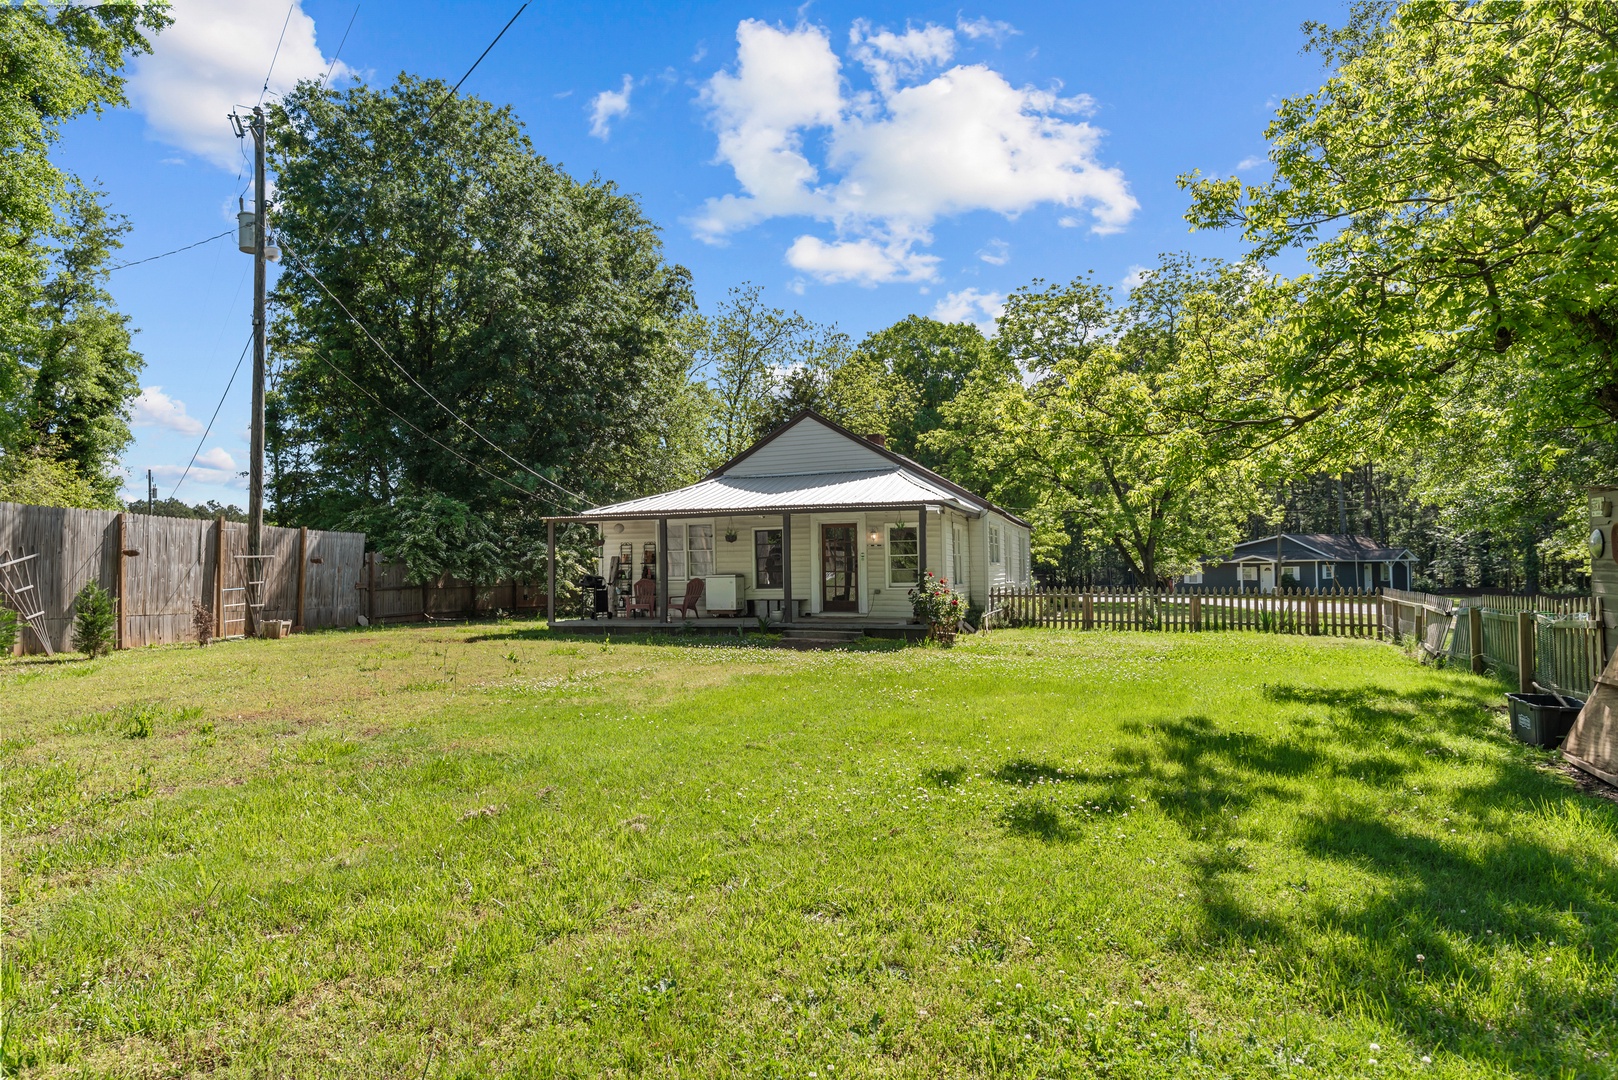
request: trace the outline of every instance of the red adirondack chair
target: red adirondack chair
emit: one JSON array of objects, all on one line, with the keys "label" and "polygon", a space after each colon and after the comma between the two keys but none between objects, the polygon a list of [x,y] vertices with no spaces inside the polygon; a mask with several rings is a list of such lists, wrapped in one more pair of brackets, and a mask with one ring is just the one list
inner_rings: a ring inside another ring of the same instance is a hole
[{"label": "red adirondack chair", "polygon": [[626,606],[626,614],[632,618],[639,612],[644,611],[647,615],[655,617],[657,582],[650,578],[642,578],[635,581],[632,587],[631,596]]},{"label": "red adirondack chair", "polygon": [[702,599],[705,585],[703,578],[692,578],[688,582],[684,598],[678,601],[671,600],[669,604],[669,610],[671,614],[676,610],[680,611],[683,618],[696,615],[698,602]]}]

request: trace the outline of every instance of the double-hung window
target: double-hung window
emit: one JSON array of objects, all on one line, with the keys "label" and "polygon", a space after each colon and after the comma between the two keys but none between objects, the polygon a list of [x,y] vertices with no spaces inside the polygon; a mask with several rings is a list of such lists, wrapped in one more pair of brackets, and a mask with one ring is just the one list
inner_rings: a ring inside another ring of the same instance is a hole
[{"label": "double-hung window", "polygon": [[1256,582],[1258,579],[1258,569],[1256,565],[1250,564],[1245,564],[1240,567],[1241,575],[1241,581],[1245,583],[1250,582]]},{"label": "double-hung window", "polygon": [[959,589],[964,588],[967,578],[967,549],[966,530],[959,526],[952,525],[951,529],[952,547],[952,583]]},{"label": "double-hung window", "polygon": [[890,525],[888,529],[888,578],[890,586],[915,585],[919,580],[920,555],[919,550],[919,535],[917,526],[906,526]]},{"label": "double-hung window", "polygon": [[783,587],[782,548],[782,529],[754,529],[755,563],[755,587],[762,589]]},{"label": "double-hung window", "polygon": [[1333,581],[1335,576],[1335,569],[1334,564],[1328,563],[1318,563],[1320,577],[1322,581]]},{"label": "double-hung window", "polygon": [[711,523],[700,524],[674,525],[669,528],[668,556],[670,577],[675,580],[710,576],[713,572],[713,527]]},{"label": "double-hung window", "polygon": [[990,524],[987,531],[989,563],[997,565],[1001,563],[1001,536],[999,526]]}]

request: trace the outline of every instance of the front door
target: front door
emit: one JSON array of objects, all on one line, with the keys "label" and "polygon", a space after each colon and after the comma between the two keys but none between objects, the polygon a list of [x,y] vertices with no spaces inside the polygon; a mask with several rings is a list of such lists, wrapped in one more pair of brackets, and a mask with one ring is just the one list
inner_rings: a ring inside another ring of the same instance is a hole
[{"label": "front door", "polygon": [[1269,565],[1262,565],[1260,568],[1260,588],[1262,592],[1274,592],[1275,584],[1274,567]]},{"label": "front door", "polygon": [[822,551],[822,610],[829,612],[858,612],[858,530],[855,524],[822,524],[821,529]]}]

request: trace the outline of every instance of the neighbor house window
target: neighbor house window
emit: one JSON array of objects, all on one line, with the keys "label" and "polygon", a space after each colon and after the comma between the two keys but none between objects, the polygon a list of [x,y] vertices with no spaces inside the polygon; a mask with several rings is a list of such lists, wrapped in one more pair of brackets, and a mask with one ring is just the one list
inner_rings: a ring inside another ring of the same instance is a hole
[{"label": "neighbor house window", "polygon": [[914,526],[896,526],[888,526],[888,579],[890,585],[913,585],[918,582],[920,562],[918,527]]},{"label": "neighbor house window", "polygon": [[1184,584],[1191,585],[1198,585],[1203,583],[1203,574],[1200,572],[1191,573],[1184,575],[1182,580]]},{"label": "neighbor house window", "polygon": [[1335,569],[1333,564],[1324,563],[1319,565],[1319,573],[1322,581],[1332,581],[1335,577]]},{"label": "neighbor house window", "polygon": [[1256,582],[1258,579],[1258,568],[1254,565],[1249,564],[1241,566],[1241,582]]},{"label": "neighbor house window", "polygon": [[670,577],[675,580],[707,576],[713,574],[713,525],[709,524],[671,525],[668,537],[668,551]]},{"label": "neighbor house window", "polygon": [[782,529],[754,529],[755,557],[755,588],[779,588],[783,586],[782,550]]},{"label": "neighbor house window", "polygon": [[988,551],[990,564],[1001,564],[1000,531],[998,525],[990,525],[988,529]]}]

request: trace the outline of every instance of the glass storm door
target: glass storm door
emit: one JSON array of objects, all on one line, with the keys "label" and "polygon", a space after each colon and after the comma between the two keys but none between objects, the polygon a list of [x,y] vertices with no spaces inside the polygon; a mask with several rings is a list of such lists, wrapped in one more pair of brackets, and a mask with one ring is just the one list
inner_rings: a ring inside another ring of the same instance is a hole
[{"label": "glass storm door", "polygon": [[858,571],[857,530],[855,524],[845,524],[825,524],[821,525],[823,594],[822,609],[829,612],[858,612]]}]

